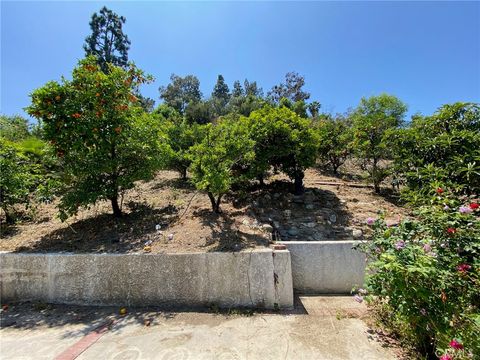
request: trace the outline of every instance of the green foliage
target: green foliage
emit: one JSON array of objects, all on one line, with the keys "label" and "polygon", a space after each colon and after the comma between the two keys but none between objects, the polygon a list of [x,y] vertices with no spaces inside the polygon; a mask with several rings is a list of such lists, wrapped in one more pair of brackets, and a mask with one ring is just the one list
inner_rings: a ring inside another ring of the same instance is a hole
[{"label": "green foliage", "polygon": [[307,105],[308,111],[309,111],[312,118],[316,118],[319,114],[320,108],[321,108],[321,104],[317,101],[313,101],[313,102]]},{"label": "green foliage", "polygon": [[101,68],[105,73],[109,69],[108,64],[113,64],[114,66],[125,67],[128,65],[128,52],[130,45],[127,35],[123,33],[123,26],[126,21],[125,17],[118,15],[104,6],[99,13],[94,13],[90,22],[90,26],[92,33],[85,40],[84,49],[87,57],[92,55],[96,57]]},{"label": "green foliage", "polygon": [[211,202],[212,210],[218,213],[220,210],[220,204],[222,196],[228,192],[237,179],[234,170],[239,163],[250,162],[254,159],[253,145],[253,141],[248,137],[248,133],[243,123],[238,121],[232,121],[225,119],[216,124],[209,124],[205,126],[203,140],[199,143],[194,145],[190,150],[192,181],[198,189],[206,192]]},{"label": "green foliage", "polygon": [[15,142],[22,140],[30,136],[28,120],[20,116],[16,115],[12,116],[0,115],[0,138]]},{"label": "green foliage", "polygon": [[388,143],[388,132],[399,127],[403,124],[403,119],[408,107],[397,98],[391,95],[385,94],[380,95],[367,98],[362,98],[359,105],[352,114],[353,140],[353,146],[357,156],[361,162],[362,169],[368,173],[369,180],[373,183],[377,193],[380,192],[380,184],[389,173],[389,168],[386,164],[381,165],[381,160],[385,160],[390,158],[392,154],[392,150]]},{"label": "green foliage", "polygon": [[244,81],[244,92],[245,96],[252,96],[258,98],[263,98],[263,90],[262,88],[258,86],[257,82],[255,81],[250,82],[247,78]]},{"label": "green foliage", "polygon": [[231,96],[234,97],[240,97],[244,95],[244,91],[240,83],[240,81],[236,80],[233,85],[233,88]]},{"label": "green foliage", "polygon": [[51,144],[62,166],[65,188],[60,204],[60,215],[63,220],[76,213],[79,207],[92,204],[99,200],[107,199],[111,201],[114,214],[120,216],[121,212],[118,202],[119,195],[124,191],[133,187],[133,181],[151,178],[154,171],[159,165],[159,125],[151,116],[143,112],[133,92],[138,85],[151,80],[131,64],[128,70],[110,65],[108,73],[102,72],[93,56],[79,62],[72,75],[72,80],[62,79],[61,83],[51,81],[32,93],[32,105],[26,109],[33,116],[43,121],[45,137]]},{"label": "green foliage", "polygon": [[265,101],[259,97],[251,95],[245,96],[232,96],[229,103],[227,112],[232,113],[239,114],[244,116],[248,116],[254,111],[260,109],[265,105]]},{"label": "green foliage", "polygon": [[[35,200],[44,201],[51,199],[59,188],[57,177],[58,164],[51,152],[51,148],[42,140],[38,136],[42,132],[40,126],[34,127],[31,131],[27,120],[19,116],[11,116],[13,117],[2,116],[0,120],[0,139],[3,140],[5,161],[4,166],[11,167],[11,163],[6,159],[12,159],[12,155],[16,157],[18,162],[18,167],[5,170],[5,174],[18,171],[22,174],[22,180],[25,176],[25,181],[19,182],[19,189],[13,197],[6,196],[13,200],[4,201],[6,205],[4,210],[7,215],[7,219],[10,223],[14,221],[14,203],[29,205],[31,207]],[[11,181],[19,181],[20,178],[14,176]],[[21,193],[23,196],[16,196]]]},{"label": "green foliage", "polygon": [[195,123],[200,124],[206,124],[212,122],[216,115],[216,111],[215,104],[214,100],[207,101],[198,101],[189,103],[185,111],[185,120],[191,124]]},{"label": "green foliage", "polygon": [[[382,310],[385,324],[401,335],[404,341],[427,355],[450,353],[454,359],[468,359],[473,354],[480,355],[480,275],[480,227],[478,203],[468,198],[460,199],[445,192],[428,200],[430,205],[417,208],[415,220],[406,219],[400,223],[398,227],[387,227],[382,219],[377,219],[373,225],[374,231],[373,239],[361,245],[369,258],[366,284],[369,295],[366,299]],[[463,345],[464,350],[457,350],[449,343],[454,339]]]},{"label": "green foliage", "polygon": [[200,102],[202,98],[202,94],[200,90],[200,83],[197,77],[192,75],[188,75],[183,78],[174,74],[170,76],[171,83],[166,86],[162,86],[159,88],[160,94],[160,98],[164,100],[165,104],[171,106],[181,114],[184,114],[186,108],[189,103],[195,103]]},{"label": "green foliage", "polygon": [[279,102],[279,107],[285,107],[293,111],[299,116],[303,118],[307,118],[308,117],[307,112],[308,105],[302,100],[294,102],[293,102],[287,98],[281,98]]},{"label": "green foliage", "polygon": [[170,149],[170,156],[168,156],[167,168],[172,169],[179,172],[183,180],[187,180],[187,171],[191,163],[190,148],[201,141],[203,137],[203,131],[204,127],[196,123],[191,123],[179,117],[174,117],[162,121],[162,129],[165,134],[165,137]]},{"label": "green foliage", "polygon": [[227,84],[226,84],[222,75],[218,75],[217,81],[214,87],[212,94],[212,99],[217,115],[225,115],[225,110],[230,98],[230,92]]},{"label": "green foliage", "polygon": [[155,103],[155,100],[152,99],[148,97],[144,96],[139,92],[141,91],[137,91],[135,94],[135,95],[138,99],[139,104],[145,112],[149,113],[153,112]]},{"label": "green foliage", "polygon": [[396,150],[394,154],[394,163],[396,172],[402,175],[406,182],[407,187],[403,193],[404,197],[413,202],[421,202],[425,195],[434,194],[438,187],[448,188],[458,194],[480,194],[480,105],[469,103],[456,103],[449,105],[445,105],[438,109],[436,113],[431,116],[415,116],[408,128],[395,131],[390,134],[390,140]]},{"label": "green foliage", "polygon": [[0,138],[0,207],[5,213],[7,223],[14,223],[14,215],[13,206],[17,204],[28,204],[29,200],[29,191],[34,179],[31,172],[31,166],[27,157],[20,153],[13,143]]},{"label": "green foliage", "polygon": [[252,113],[247,120],[250,136],[255,143],[255,161],[252,162],[250,171],[254,177],[258,177],[262,178],[271,167],[275,169],[283,172],[295,181],[295,189],[297,193],[303,192],[303,184],[304,170],[309,167],[314,165],[315,161],[318,141],[318,137],[311,126],[310,121],[299,116],[291,110],[285,107],[276,108],[269,106],[265,107]]},{"label": "green foliage", "polygon": [[305,78],[297,73],[295,72],[288,72],[285,77],[285,82],[274,86],[268,94],[268,95],[273,101],[278,103],[283,98],[288,99],[294,103],[298,101],[304,101],[310,99],[310,94],[302,89],[305,84]]},{"label": "green foliage", "polygon": [[323,165],[330,167],[334,174],[338,174],[338,169],[349,157],[352,151],[351,145],[352,139],[352,132],[347,118],[338,115],[336,118],[326,117],[320,118],[316,124],[316,128],[319,138],[319,145],[318,150],[319,158]]},{"label": "green foliage", "polygon": [[239,81],[235,81],[233,86],[233,90],[228,104],[226,109],[226,113],[239,114],[245,116],[249,116],[252,112],[261,108],[264,106],[265,102],[262,98],[263,94],[262,89],[258,87],[256,81],[250,82],[245,78],[244,85],[243,89]]}]

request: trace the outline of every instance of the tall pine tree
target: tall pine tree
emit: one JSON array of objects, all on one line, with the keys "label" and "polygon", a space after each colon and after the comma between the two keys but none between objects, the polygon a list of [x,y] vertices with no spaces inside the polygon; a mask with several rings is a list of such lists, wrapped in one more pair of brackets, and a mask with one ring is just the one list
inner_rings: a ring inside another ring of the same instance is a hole
[{"label": "tall pine tree", "polygon": [[233,85],[232,96],[233,97],[238,97],[243,96],[244,92],[242,87],[240,83],[240,81],[236,80]]},{"label": "tall pine tree", "polygon": [[212,98],[220,100],[220,102],[224,105],[229,101],[230,95],[229,88],[227,84],[226,84],[223,76],[222,75],[218,75],[217,81],[214,87],[212,94]]},{"label": "tall pine tree", "polygon": [[84,48],[86,56],[93,55],[97,58],[98,63],[104,73],[108,71],[108,62],[116,66],[125,67],[128,63],[128,51],[130,46],[130,42],[126,34],[123,33],[123,26],[126,21],[125,17],[118,15],[104,6],[99,13],[93,13],[90,23],[92,33],[85,40]]},{"label": "tall pine tree", "polygon": [[[127,36],[123,31],[123,26],[126,22],[126,18],[115,13],[104,6],[99,13],[94,13],[90,22],[90,26],[92,33],[85,40],[84,48],[86,56],[93,55],[97,58],[97,62],[104,73],[108,73],[108,63],[125,68],[128,63],[128,51],[131,44]],[[147,112],[153,111],[155,101],[152,99],[141,94],[139,89],[135,89],[134,91],[142,108]]]}]

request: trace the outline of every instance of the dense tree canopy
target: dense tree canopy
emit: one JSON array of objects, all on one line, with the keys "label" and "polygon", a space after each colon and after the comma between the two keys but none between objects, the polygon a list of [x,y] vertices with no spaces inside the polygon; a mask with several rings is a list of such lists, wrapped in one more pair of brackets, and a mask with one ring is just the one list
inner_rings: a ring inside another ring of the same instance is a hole
[{"label": "dense tree canopy", "polygon": [[159,153],[159,135],[156,122],[140,108],[133,90],[140,84],[146,82],[150,79],[132,65],[127,70],[109,64],[109,71],[104,74],[93,56],[79,62],[72,75],[72,80],[63,79],[61,83],[52,81],[32,93],[32,103],[28,110],[29,114],[41,120],[44,125],[45,137],[53,146],[62,164],[65,187],[60,206],[62,219],[76,213],[79,206],[87,206],[101,199],[110,199],[114,214],[120,217],[121,211],[118,199],[123,191],[132,187],[134,181],[151,177],[159,161],[162,157]]},{"label": "dense tree canopy", "polygon": [[318,138],[313,129],[309,120],[302,118],[291,110],[285,107],[278,108],[270,106],[266,106],[261,109],[253,112],[247,120],[250,137],[254,140],[255,160],[252,164],[252,170],[254,175],[261,179],[271,167],[287,174],[295,183],[295,192],[299,193],[303,192],[303,181],[305,169],[313,165],[316,159]]},{"label": "dense tree canopy", "polygon": [[30,136],[30,132],[29,127],[28,120],[20,116],[16,115],[12,116],[0,115],[0,138],[6,139],[10,141],[19,141],[24,139]]},{"label": "dense tree canopy", "polygon": [[34,180],[27,157],[21,154],[12,143],[4,139],[0,138],[0,208],[4,211],[7,223],[14,223],[13,205],[17,204],[28,203],[30,188]]},{"label": "dense tree canopy", "polygon": [[192,179],[197,188],[206,192],[211,202],[212,210],[218,213],[220,209],[221,198],[231,187],[237,178],[234,174],[234,169],[236,165],[242,162],[248,162],[252,160],[254,156],[253,147],[253,140],[249,138],[247,131],[241,122],[233,122],[225,120],[217,124],[209,124],[205,126],[203,140],[199,143],[193,146],[190,151],[192,163],[191,165]]},{"label": "dense tree canopy", "polygon": [[390,133],[390,144],[395,150],[393,154],[396,172],[406,180],[410,196],[418,193],[423,195],[434,194],[437,187],[449,187],[455,192],[462,194],[480,194],[480,136],[480,105],[471,103],[456,103],[442,106],[432,116],[415,116],[409,127]]},{"label": "dense tree canopy", "polygon": [[295,72],[288,72],[285,77],[285,82],[274,86],[268,94],[275,102],[279,102],[283,97],[293,102],[301,101],[305,101],[310,98],[310,94],[302,89],[305,84],[305,78],[297,73]]},{"label": "dense tree canopy", "polygon": [[190,103],[196,103],[202,100],[202,94],[200,90],[200,83],[197,77],[193,75],[189,75],[182,77],[172,74],[170,78],[171,83],[166,86],[162,86],[159,88],[160,94],[160,98],[163,99],[166,104],[176,109],[179,113],[183,114]]},{"label": "dense tree canopy", "polygon": [[392,153],[387,140],[388,132],[403,125],[405,114],[408,108],[404,103],[394,96],[386,94],[382,94],[368,98],[362,98],[359,105],[352,114],[353,145],[355,152],[361,163],[363,169],[367,171],[370,179],[373,182],[376,192],[380,192],[380,184],[388,174],[388,167],[380,161],[391,157]]},{"label": "dense tree canopy", "polygon": [[203,137],[204,128],[197,123],[191,123],[181,117],[171,117],[167,119],[163,118],[158,119],[162,124],[162,128],[165,135],[165,139],[169,146],[169,155],[168,157],[167,168],[178,171],[184,181],[187,179],[187,171],[191,163],[190,148],[201,141]]},{"label": "dense tree canopy", "polygon": [[319,136],[318,151],[318,155],[322,165],[330,167],[330,168],[334,174],[338,174],[338,168],[345,162],[352,152],[351,141],[352,143],[352,132],[350,128],[349,119],[340,115],[334,116],[336,117],[324,116],[319,119],[316,125],[316,129]]}]

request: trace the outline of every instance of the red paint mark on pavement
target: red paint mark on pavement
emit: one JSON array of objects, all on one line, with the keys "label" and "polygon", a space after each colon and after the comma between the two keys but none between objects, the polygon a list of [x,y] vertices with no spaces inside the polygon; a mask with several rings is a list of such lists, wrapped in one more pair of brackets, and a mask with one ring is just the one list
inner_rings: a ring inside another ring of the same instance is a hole
[{"label": "red paint mark on pavement", "polygon": [[75,359],[97,341],[104,333],[108,331],[109,327],[115,322],[112,321],[100,326],[85,336],[73,345],[64,351],[55,358],[55,360],[71,360]]}]

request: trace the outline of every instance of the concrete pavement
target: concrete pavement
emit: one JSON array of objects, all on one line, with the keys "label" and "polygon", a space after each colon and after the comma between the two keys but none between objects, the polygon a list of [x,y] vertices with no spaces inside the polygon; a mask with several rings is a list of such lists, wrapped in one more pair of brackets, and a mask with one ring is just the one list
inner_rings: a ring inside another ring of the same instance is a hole
[{"label": "concrete pavement", "polygon": [[248,314],[237,311],[226,313],[183,311],[173,312],[144,309],[129,309],[129,314],[123,317],[116,314],[118,308],[47,307],[39,310],[20,306],[7,310],[3,317],[0,333],[0,347],[1,359],[53,359],[66,350],[74,348],[76,344],[94,329],[114,318],[116,322],[81,353],[76,359],[113,359],[118,360],[135,359],[139,360],[154,359],[170,360],[245,359],[353,359],[380,360],[395,359],[394,349],[385,348],[367,333],[368,328],[361,318],[365,316],[365,305],[354,302],[351,297],[300,296],[294,311],[290,312]]}]

